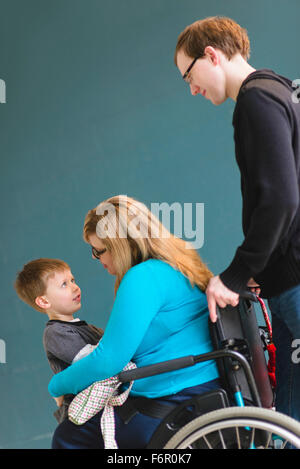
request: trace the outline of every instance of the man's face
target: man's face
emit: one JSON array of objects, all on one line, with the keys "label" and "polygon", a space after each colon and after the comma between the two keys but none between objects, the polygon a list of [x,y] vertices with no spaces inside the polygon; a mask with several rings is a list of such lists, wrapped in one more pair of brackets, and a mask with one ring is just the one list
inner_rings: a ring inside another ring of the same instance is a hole
[{"label": "man's face", "polygon": [[[221,66],[221,52],[211,47],[207,47],[205,50],[205,56],[197,60],[196,61],[187,76],[185,81],[189,84],[191,93],[194,96],[200,94],[211,101],[213,104],[218,105],[222,103],[227,99],[225,74]],[[186,55],[182,49],[177,53],[177,65],[182,77],[193,61],[193,58]]]}]

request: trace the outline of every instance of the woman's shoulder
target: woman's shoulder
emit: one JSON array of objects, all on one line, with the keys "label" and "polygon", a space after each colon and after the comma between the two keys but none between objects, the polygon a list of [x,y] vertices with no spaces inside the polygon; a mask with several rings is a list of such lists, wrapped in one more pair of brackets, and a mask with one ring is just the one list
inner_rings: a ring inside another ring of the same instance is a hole
[{"label": "woman's shoulder", "polygon": [[120,284],[118,294],[128,296],[128,292],[133,295],[140,294],[149,296],[149,301],[153,298],[159,299],[162,305],[173,303],[180,303],[183,301],[199,301],[203,296],[206,298],[205,294],[196,286],[193,287],[188,279],[178,270],[166,262],[158,259],[149,259],[132,267],[125,274]]},{"label": "woman's shoulder", "polygon": [[167,270],[173,268],[162,261],[155,259],[149,259],[133,266],[124,274],[119,286],[117,295],[119,297],[124,295],[128,298],[128,293],[135,296],[139,291],[139,294],[146,294],[154,297],[158,297],[158,292],[162,293],[162,285],[168,283],[168,277]]},{"label": "woman's shoulder", "polygon": [[154,259],[152,258],[135,265],[127,271],[126,276],[129,274],[134,276],[139,275],[155,273],[160,274],[160,273],[165,274],[169,273],[170,274],[178,273],[178,270],[177,270],[165,261],[158,259]]},{"label": "woman's shoulder", "polygon": [[132,267],[127,271],[123,278],[121,283],[133,283],[136,285],[140,284],[142,285],[145,281],[147,284],[166,285],[171,286],[175,288],[180,285],[190,284],[187,278],[178,270],[165,261],[158,259],[153,259],[151,258]]}]

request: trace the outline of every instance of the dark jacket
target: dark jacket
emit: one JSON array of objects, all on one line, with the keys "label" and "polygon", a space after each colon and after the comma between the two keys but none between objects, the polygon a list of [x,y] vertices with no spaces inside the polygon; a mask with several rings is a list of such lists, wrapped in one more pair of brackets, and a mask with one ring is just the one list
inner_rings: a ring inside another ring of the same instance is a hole
[{"label": "dark jacket", "polygon": [[[46,325],[43,336],[43,345],[52,371],[56,374],[63,370],[71,364],[76,356],[87,344],[96,345],[103,336],[103,330],[98,328],[83,321],[79,321],[73,322],[57,320],[49,320]],[[64,395],[64,400],[62,406],[57,409],[54,415],[59,424],[68,417],[68,408],[75,395]]]},{"label": "dark jacket", "polygon": [[252,276],[261,286],[261,296],[265,298],[275,296],[300,283],[300,206],[299,199],[300,177],[300,105],[295,98],[295,91],[290,80],[276,74],[270,70],[265,69],[256,71],[248,76],[241,86],[237,99],[233,117],[234,135],[236,158],[240,171],[243,206],[242,221],[244,236],[243,242],[238,248],[231,264],[220,276],[224,284],[230,289],[238,293],[245,290],[247,282]]}]

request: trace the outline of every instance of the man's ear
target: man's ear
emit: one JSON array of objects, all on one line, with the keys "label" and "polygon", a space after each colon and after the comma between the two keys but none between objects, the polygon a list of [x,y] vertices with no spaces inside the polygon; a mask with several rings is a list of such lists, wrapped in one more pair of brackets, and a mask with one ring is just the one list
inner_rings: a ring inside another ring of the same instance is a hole
[{"label": "man's ear", "polygon": [[35,298],[35,302],[39,308],[40,307],[42,309],[49,309],[51,305],[50,303],[45,296],[40,296]]},{"label": "man's ear", "polygon": [[220,59],[218,53],[220,51],[211,46],[206,46],[205,50],[204,51],[205,55],[209,58],[212,63],[216,65],[217,64],[219,63]]}]

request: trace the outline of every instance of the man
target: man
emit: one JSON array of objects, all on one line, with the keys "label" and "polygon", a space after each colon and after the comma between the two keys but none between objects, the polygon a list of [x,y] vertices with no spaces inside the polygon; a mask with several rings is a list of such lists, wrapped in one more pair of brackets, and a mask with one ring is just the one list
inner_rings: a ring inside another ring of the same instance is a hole
[{"label": "man", "polygon": [[223,308],[228,304],[235,306],[239,300],[239,295],[248,286],[260,288],[262,297],[267,299],[272,314],[273,336],[277,351],[276,371],[277,375],[276,409],[300,420],[300,364],[293,360],[293,346],[299,344],[300,334],[300,207],[299,198],[300,176],[300,106],[292,96],[295,92],[291,81],[267,69],[255,70],[247,61],[250,54],[250,45],[246,30],[231,19],[224,17],[210,17],[191,24],[179,35],[175,53],[175,62],[184,80],[189,84],[192,95],[200,94],[217,106],[229,98],[236,102],[233,119],[236,160],[240,170],[243,205],[243,220],[244,242],[238,247],[231,263],[225,271],[211,279],[206,292],[212,321],[216,321],[216,304]]}]

